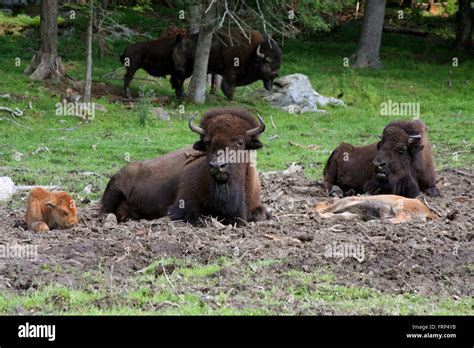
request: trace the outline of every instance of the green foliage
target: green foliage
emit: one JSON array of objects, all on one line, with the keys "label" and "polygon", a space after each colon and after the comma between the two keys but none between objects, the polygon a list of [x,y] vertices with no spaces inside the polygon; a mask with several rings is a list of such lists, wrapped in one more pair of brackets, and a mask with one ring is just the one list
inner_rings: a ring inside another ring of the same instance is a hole
[{"label": "green foliage", "polygon": [[150,98],[154,96],[154,93],[151,91],[147,91],[145,86],[141,85],[139,88],[139,94],[140,98],[138,103],[137,106],[136,111],[138,115],[139,124],[143,127],[146,125],[149,115],[150,112],[149,109],[151,105]]},{"label": "green foliage", "polygon": [[337,15],[344,9],[349,6],[353,6],[356,2],[352,0],[304,0],[298,3],[298,7],[296,13],[296,18],[297,22],[301,27],[302,31],[306,33],[327,32],[337,25]]},{"label": "green foliage", "polygon": [[[238,260],[223,260],[223,262],[204,264],[182,260],[165,259],[155,261],[140,274],[131,276],[127,287],[113,287],[108,274],[83,274],[84,284],[74,288],[57,284],[46,284],[18,294],[7,292],[0,293],[0,314],[79,314],[96,315],[100,314],[169,315],[278,315],[285,314],[292,315],[304,313],[313,314],[329,313],[348,315],[365,315],[369,314],[390,315],[472,315],[473,298],[467,296],[455,299],[439,296],[425,296],[412,293],[398,294],[391,294],[365,287],[337,285],[335,276],[330,269],[321,268],[308,273],[297,270],[274,273],[279,268],[276,264],[267,260],[258,260],[248,264],[248,271],[240,272],[233,280],[223,282],[219,274],[243,265]],[[165,272],[159,265],[166,265],[178,267]],[[274,278],[277,274],[281,281],[275,282]],[[247,289],[246,293],[234,289]]]},{"label": "green foliage", "polygon": [[445,7],[445,13],[446,13],[450,16],[451,16],[455,15],[458,9],[458,0],[447,0]]},{"label": "green foliage", "polygon": [[35,26],[39,26],[40,21],[40,17],[39,16],[31,17],[27,15],[21,14],[20,14],[16,16],[8,16],[6,15],[2,12],[0,12],[0,26],[15,26],[24,27]]},{"label": "green foliage", "polygon": [[[358,70],[344,67],[342,63],[356,48],[360,22],[344,24],[338,32],[312,40],[286,40],[281,76],[297,72],[308,75],[314,88],[323,95],[336,96],[343,92],[344,107],[327,109],[326,113],[289,114],[252,97],[253,89],[262,87],[261,82],[237,89],[235,101],[228,102],[221,93],[201,107],[176,100],[168,80],[160,78],[153,83],[134,81],[131,89],[141,89],[144,95],[172,96],[172,101],[164,107],[173,117],[168,123],[145,115],[150,103],[149,98],[141,98],[132,106],[119,102],[111,95],[93,100],[105,106],[108,113],[99,113],[91,123],[82,123],[76,118],[55,116],[54,105],[60,100],[59,93],[48,83],[30,81],[23,71],[31,56],[32,37],[0,35],[0,94],[10,93],[13,97],[2,99],[2,106],[19,108],[25,111],[24,115],[14,119],[2,112],[0,123],[0,175],[9,175],[18,184],[37,185],[54,183],[72,194],[79,203],[83,198],[98,199],[111,175],[124,165],[124,153],[129,153],[132,160],[149,159],[192,144],[196,137],[188,128],[186,120],[191,113],[204,111],[211,107],[240,106],[262,114],[268,126],[261,139],[265,146],[258,154],[259,171],[284,170],[289,163],[296,162],[305,166],[305,175],[321,180],[323,166],[331,151],[341,141],[362,145],[376,141],[383,127],[395,118],[380,116],[380,104],[390,99],[396,102],[421,102],[421,117],[430,128],[430,138],[433,143],[437,168],[464,168],[473,166],[474,120],[474,62],[466,56],[459,55],[459,67],[453,68],[449,41],[435,37],[430,39],[384,33],[381,54],[386,68],[380,71]],[[384,293],[372,289],[337,285],[335,274],[328,270],[314,270],[310,273],[291,271],[278,275],[288,282],[276,284],[261,271],[273,267],[280,269],[279,260],[255,260],[236,280],[236,285],[251,289],[243,299],[230,293],[202,294],[199,289],[231,288],[235,284],[222,284],[219,275],[234,264],[227,260],[215,261],[205,264],[166,259],[155,262],[131,280],[130,288],[112,288],[102,260],[95,271],[84,273],[85,286],[73,289],[54,284],[18,294],[0,292],[0,313],[73,314],[298,314],[304,309],[316,314],[320,308],[339,314],[472,314],[473,302],[471,298],[450,299],[409,294],[404,295]],[[59,50],[69,75],[81,79],[84,75],[84,50],[82,17],[75,21],[76,33],[67,39],[60,35]],[[142,33],[157,35],[161,29],[173,24],[168,8],[159,13],[166,13],[168,20],[128,8],[120,8],[116,17],[120,22]],[[111,45],[112,52],[102,61],[93,61],[93,81],[105,83],[121,93],[123,80],[105,80],[102,75],[120,67],[118,57],[128,42],[115,40]],[[91,183],[100,188],[96,193],[83,193],[84,187]],[[290,145],[290,141],[305,145],[315,145],[316,151]],[[422,18],[427,28],[435,19],[444,25],[441,18]],[[24,206],[24,201],[17,199],[6,204]],[[12,155],[16,151],[25,155],[17,162]],[[77,173],[90,170],[97,175],[89,177]],[[412,25],[413,17],[408,15],[403,25]],[[175,117],[183,104],[186,110],[183,116]],[[44,271],[57,272],[56,268],[45,264]],[[14,65],[15,57],[21,57],[23,66]],[[316,8],[322,3],[314,0],[308,8]],[[44,144],[50,151],[35,152]],[[7,118],[32,129],[18,127]],[[135,77],[148,77],[142,70]],[[294,306],[287,306],[290,295]],[[168,265],[166,276],[161,270]],[[75,130],[44,130],[67,128]],[[468,267],[474,273],[474,264]],[[276,127],[271,126],[270,116]]]}]

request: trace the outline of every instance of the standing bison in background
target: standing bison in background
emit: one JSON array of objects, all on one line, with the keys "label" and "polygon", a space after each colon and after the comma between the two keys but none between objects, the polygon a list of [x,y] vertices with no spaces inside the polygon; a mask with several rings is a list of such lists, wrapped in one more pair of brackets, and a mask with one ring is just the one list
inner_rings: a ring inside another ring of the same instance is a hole
[{"label": "standing bison in background", "polygon": [[107,186],[101,201],[101,214],[114,213],[119,221],[130,219],[152,219],[169,215],[172,220],[182,220],[197,224],[200,217],[209,215],[223,220],[224,223],[241,225],[248,221],[258,221],[270,218],[270,214],[263,206],[260,199],[261,191],[260,183],[256,169],[251,161],[233,161],[223,154],[231,151],[248,153],[263,146],[258,138],[265,128],[263,121],[259,116],[258,120],[245,110],[239,109],[224,108],[210,110],[204,116],[199,125],[194,124],[192,118],[189,123],[191,130],[200,135],[200,139],[193,146],[194,150],[202,151],[203,155],[187,161],[187,153],[194,151],[191,147],[179,150],[154,159],[129,164],[112,177]]},{"label": "standing bison in background", "polygon": [[[208,64],[208,73],[222,75],[221,89],[225,96],[231,99],[233,98],[235,87],[248,85],[258,80],[262,80],[266,89],[271,90],[273,85],[273,81],[279,74],[282,57],[282,52],[276,41],[270,38],[264,38],[260,32],[256,31],[250,31],[248,40],[239,30],[232,30],[229,32],[217,32],[213,34],[212,44]],[[185,77],[189,77],[192,73],[198,37],[198,33],[184,37],[180,44],[175,47],[173,54],[173,59],[175,63],[175,68],[181,78]]]},{"label": "standing bison in background", "polygon": [[440,192],[436,186],[436,176],[431,144],[428,139],[427,128],[421,120],[395,121],[385,127],[380,141],[363,147],[358,147],[345,143],[340,144],[332,153],[324,169],[324,182],[327,190],[333,192],[341,191],[344,193],[394,194],[412,198],[418,196],[421,191],[430,196],[438,196]]},{"label": "standing bison in background", "polygon": [[138,43],[128,46],[120,57],[120,60],[126,69],[126,73],[124,77],[124,93],[126,98],[131,98],[131,94],[129,86],[137,70],[141,68],[151,75],[157,77],[162,77],[167,75],[171,75],[170,82],[178,97],[183,97],[184,93],[183,86],[184,80],[177,72],[172,57],[174,49],[181,40],[181,34],[160,38],[155,40]]}]

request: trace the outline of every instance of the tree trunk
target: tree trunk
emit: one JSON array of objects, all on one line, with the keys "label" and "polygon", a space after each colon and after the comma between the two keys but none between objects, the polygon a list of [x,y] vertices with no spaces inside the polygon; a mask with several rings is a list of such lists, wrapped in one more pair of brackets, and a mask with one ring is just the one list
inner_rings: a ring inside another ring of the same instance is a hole
[{"label": "tree trunk", "polygon": [[206,96],[206,86],[208,62],[212,41],[212,37],[213,21],[215,20],[217,12],[217,3],[209,1],[203,1],[203,10],[199,32],[199,36],[196,48],[195,63],[194,61],[193,73],[189,88],[189,100],[195,103],[204,103]]},{"label": "tree trunk", "polygon": [[384,67],[380,59],[380,50],[383,27],[386,0],[366,0],[364,14],[364,20],[357,50],[353,57],[355,60],[354,67],[359,68],[372,68],[379,69]]},{"label": "tree trunk", "polygon": [[61,60],[57,52],[58,30],[57,26],[58,6],[58,0],[43,0],[41,4],[40,21],[40,51],[34,55],[32,60],[29,65],[25,70],[25,74],[30,74],[30,79],[36,80],[55,79],[60,79],[65,73]]},{"label": "tree trunk", "polygon": [[92,83],[91,79],[92,75],[92,40],[93,18],[93,8],[94,10],[93,0],[89,0],[90,2],[90,10],[87,30],[86,41],[86,67],[85,78],[84,91],[83,102],[90,102],[91,96],[91,89]]},{"label": "tree trunk", "polygon": [[105,56],[106,46],[105,42],[104,25],[105,13],[107,9],[109,0],[101,0],[101,5],[99,9],[98,32],[97,32],[99,47],[99,60],[103,60]]},{"label": "tree trunk", "polygon": [[196,4],[198,5],[191,5],[189,9],[190,13],[190,26],[189,33],[191,34],[195,34],[199,32],[199,25],[201,17],[202,9],[202,5],[200,4]]},{"label": "tree trunk", "polygon": [[455,49],[465,49],[467,50],[471,48],[472,31],[473,21],[473,16],[471,7],[470,0],[459,0],[459,6],[457,14],[457,23],[456,38],[454,46]]}]

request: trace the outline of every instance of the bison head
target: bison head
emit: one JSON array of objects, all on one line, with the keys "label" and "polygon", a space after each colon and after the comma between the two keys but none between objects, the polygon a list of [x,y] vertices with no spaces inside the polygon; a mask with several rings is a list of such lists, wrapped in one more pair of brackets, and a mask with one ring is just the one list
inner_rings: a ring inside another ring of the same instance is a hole
[{"label": "bison head", "polygon": [[385,128],[381,139],[377,145],[377,153],[373,161],[374,169],[374,178],[378,181],[379,187],[385,187],[380,193],[392,193],[410,197],[415,197],[420,193],[413,170],[415,161],[419,160],[418,156],[423,147],[421,143],[421,135],[410,135],[406,133],[404,129],[393,126],[389,126]]},{"label": "bison head", "polygon": [[265,89],[271,90],[273,86],[273,80],[279,76],[279,72],[282,58],[282,52],[280,48],[276,42],[272,39],[267,39],[257,46],[255,50],[255,54],[254,61],[255,65],[259,78],[263,81]]},{"label": "bison head", "polygon": [[77,209],[74,201],[70,195],[64,192],[56,192],[50,194],[50,197],[45,203],[46,208],[49,209],[51,219],[54,223],[52,227],[55,228],[69,228],[78,223],[77,213]]},{"label": "bison head", "polygon": [[232,175],[238,175],[236,169],[240,166],[249,164],[252,160],[252,151],[260,148],[263,146],[257,137],[265,130],[265,125],[261,117],[258,115],[258,121],[247,111],[239,109],[215,109],[206,113],[198,126],[193,121],[194,115],[189,122],[189,126],[192,131],[200,135],[200,140],[195,143],[193,147],[197,150],[206,152],[207,156],[208,169],[210,174],[217,183],[226,183]]}]

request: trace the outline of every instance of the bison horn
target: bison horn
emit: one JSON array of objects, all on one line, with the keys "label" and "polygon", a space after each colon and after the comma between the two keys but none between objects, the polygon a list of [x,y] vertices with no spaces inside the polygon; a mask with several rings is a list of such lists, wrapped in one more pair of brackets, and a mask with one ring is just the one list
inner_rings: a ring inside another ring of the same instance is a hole
[{"label": "bison horn", "polygon": [[409,138],[409,142],[410,144],[415,143],[421,140],[421,135],[410,135]]},{"label": "bison horn", "polygon": [[195,113],[191,118],[189,121],[189,128],[194,132],[202,136],[204,136],[206,133],[205,129],[204,129],[197,125],[193,122],[195,117],[197,116],[197,113]]},{"label": "bison horn", "polygon": [[260,44],[257,48],[256,53],[256,54],[258,57],[263,59],[265,56],[263,53],[262,54],[260,50],[261,46]]},{"label": "bison horn", "polygon": [[262,133],[265,129],[265,124],[263,120],[259,114],[257,114],[260,124],[259,126],[253,129],[248,130],[246,133],[246,135],[250,137],[252,136],[256,136]]}]

